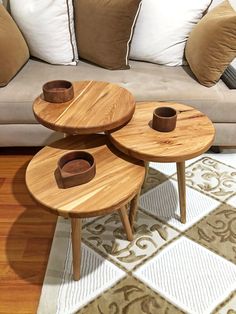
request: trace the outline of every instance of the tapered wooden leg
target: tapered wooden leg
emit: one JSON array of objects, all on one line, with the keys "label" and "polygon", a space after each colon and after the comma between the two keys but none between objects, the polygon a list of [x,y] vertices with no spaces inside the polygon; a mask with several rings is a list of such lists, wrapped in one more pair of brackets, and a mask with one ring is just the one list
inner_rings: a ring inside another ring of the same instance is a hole
[{"label": "tapered wooden leg", "polygon": [[145,184],[148,177],[149,166],[149,162],[145,162],[145,176],[144,180],[143,185]]},{"label": "tapered wooden leg", "polygon": [[178,162],[177,165],[177,175],[178,181],[179,199],[180,209],[181,223],[186,223],[186,193],[185,174],[185,162]]},{"label": "tapered wooden leg", "polygon": [[124,228],[127,235],[127,239],[130,241],[134,240],[133,239],[133,235],[129,220],[127,213],[127,211],[125,207],[124,207],[120,209],[119,208],[119,212],[122,223]]},{"label": "tapered wooden leg", "polygon": [[80,279],[80,271],[81,251],[81,220],[77,218],[73,218],[71,219],[72,239],[72,244],[73,264],[73,277],[76,281]]},{"label": "tapered wooden leg", "polygon": [[139,199],[140,194],[141,190],[140,190],[136,196],[132,199],[130,203],[129,220],[131,228],[133,231],[134,223],[136,218],[137,212],[137,210]]}]

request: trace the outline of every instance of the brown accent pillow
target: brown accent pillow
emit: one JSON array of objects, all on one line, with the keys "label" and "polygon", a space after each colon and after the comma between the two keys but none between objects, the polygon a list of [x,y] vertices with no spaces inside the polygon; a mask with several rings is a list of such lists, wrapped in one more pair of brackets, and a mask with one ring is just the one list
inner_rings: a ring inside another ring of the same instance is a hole
[{"label": "brown accent pillow", "polygon": [[29,58],[29,51],[26,43],[22,35],[14,21],[6,10],[2,4],[0,4],[0,86],[4,86],[8,84],[8,83],[25,63]]},{"label": "brown accent pillow", "polygon": [[227,67],[236,56],[236,12],[227,0],[226,0],[205,15],[192,31],[186,44],[185,55],[191,69],[194,74],[200,83],[208,87],[214,85],[220,78]]},{"label": "brown accent pillow", "polygon": [[104,0],[74,0],[75,12],[75,26],[79,56],[84,59],[108,69],[125,69],[129,68],[128,61],[131,37],[132,37],[134,25],[136,21],[140,6],[141,0],[114,0],[110,1]]}]

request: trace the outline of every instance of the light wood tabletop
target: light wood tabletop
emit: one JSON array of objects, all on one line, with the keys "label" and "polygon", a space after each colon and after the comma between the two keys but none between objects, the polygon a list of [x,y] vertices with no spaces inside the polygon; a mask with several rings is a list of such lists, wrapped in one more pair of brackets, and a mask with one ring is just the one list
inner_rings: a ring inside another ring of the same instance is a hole
[{"label": "light wood tabletop", "polygon": [[[71,232],[73,264],[73,274],[74,280],[80,280],[81,248],[81,232],[82,227],[80,218],[89,217],[108,214],[116,209],[119,214],[129,242],[133,240],[133,235],[127,212],[126,204],[130,201],[132,212],[136,212],[137,200],[137,196],[139,192],[145,176],[145,170],[144,163],[127,156],[122,153],[112,146],[106,135],[95,135],[81,135],[69,136],[50,145],[45,147],[36,154],[28,165],[26,172],[26,184],[31,195],[48,210],[58,215],[71,218]],[[94,178],[90,181],[84,184],[75,186],[68,188],[63,188],[60,179],[58,165],[58,161],[63,154],[77,150],[84,150],[92,154],[96,164],[96,173]]]},{"label": "light wood tabletop", "polygon": [[[117,130],[109,132],[111,140],[116,147],[127,155],[146,161],[161,162],[181,162],[198,156],[207,150],[212,144],[214,139],[215,131],[213,124],[209,118],[201,112],[189,106],[175,103],[159,102],[153,102],[149,103],[138,103],[133,117],[127,125]],[[152,115],[155,108],[164,106],[171,107],[178,111],[176,129],[169,132],[159,132],[151,128]]]},{"label": "light wood tabletop", "polygon": [[127,90],[117,85],[106,82],[96,81],[82,81],[78,82],[73,82],[74,93],[74,97],[72,100],[65,103],[50,103],[45,101],[42,94],[35,99],[33,106],[33,111],[36,118],[41,124],[51,129],[69,134],[87,134],[96,133],[112,129],[122,125],[130,120],[135,110],[135,101],[133,95]]},{"label": "light wood tabletop", "polygon": [[[26,173],[26,184],[31,194],[37,201],[56,214],[66,217],[72,217],[77,218],[94,216],[106,214],[115,210],[119,209],[133,199],[138,192],[143,182],[145,174],[145,170],[144,163],[127,156],[120,152],[110,144],[108,138],[104,135],[79,135],[67,137],[43,148],[42,150],[38,152],[28,165]],[[60,157],[66,153],[74,150],[84,150],[92,154],[96,163],[96,175],[91,181],[85,184],[63,189],[58,174],[57,163]]]},{"label": "light wood tabletop", "polygon": [[[176,162],[179,194],[180,212],[180,219],[182,223],[186,223],[186,195],[185,172],[185,161],[200,155],[209,149],[213,142],[215,134],[215,130],[213,124],[209,118],[201,112],[189,106],[183,104],[162,102],[150,102],[148,103],[141,103],[137,104],[135,113],[129,123],[122,128],[107,132],[112,143],[120,150],[126,154],[146,162],[146,173],[148,172],[148,161],[159,162]],[[170,132],[160,132],[152,129],[152,123],[153,111],[158,107],[173,107],[177,112],[177,121],[176,128]],[[136,207],[133,207],[130,212],[130,221],[132,227],[136,213]]]}]

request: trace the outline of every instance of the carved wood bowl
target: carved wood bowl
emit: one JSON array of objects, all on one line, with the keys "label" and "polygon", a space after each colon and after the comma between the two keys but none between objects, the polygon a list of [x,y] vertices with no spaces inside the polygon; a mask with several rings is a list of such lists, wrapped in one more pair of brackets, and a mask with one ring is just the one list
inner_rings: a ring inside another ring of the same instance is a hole
[{"label": "carved wood bowl", "polygon": [[85,151],[74,151],[66,154],[61,157],[58,162],[58,167],[63,187],[66,188],[86,183],[93,179],[96,173],[96,168],[95,161],[92,155]]},{"label": "carved wood bowl", "polygon": [[158,131],[163,132],[169,132],[174,130],[176,126],[177,116],[177,112],[174,108],[168,107],[159,107],[155,109],[153,113],[152,128]]},{"label": "carved wood bowl", "polygon": [[44,84],[42,90],[43,88],[44,99],[45,101],[53,103],[61,103],[66,102],[74,98],[74,92],[72,83],[68,81],[64,80],[56,80],[54,81],[50,81]]}]

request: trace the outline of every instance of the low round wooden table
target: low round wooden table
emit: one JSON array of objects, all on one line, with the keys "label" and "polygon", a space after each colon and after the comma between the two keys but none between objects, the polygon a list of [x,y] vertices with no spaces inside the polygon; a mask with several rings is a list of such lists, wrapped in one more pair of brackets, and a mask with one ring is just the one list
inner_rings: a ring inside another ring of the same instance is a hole
[{"label": "low round wooden table", "polygon": [[36,118],[41,124],[50,129],[68,134],[89,134],[101,132],[115,128],[129,121],[134,113],[135,107],[135,101],[133,95],[127,90],[117,85],[105,82],[95,81],[82,81],[78,82],[73,82],[74,93],[74,97],[72,100],[65,103],[50,103],[45,101],[42,94],[35,99],[33,106],[33,111]]},{"label": "low round wooden table", "polygon": [[[108,214],[113,211],[118,210],[125,230],[127,234],[128,239],[132,240],[132,232],[125,206],[131,200],[131,208],[136,205],[133,200],[139,191],[145,176],[145,170],[144,163],[127,156],[112,146],[105,135],[78,135],[76,136],[71,136],[53,143],[49,146],[46,146],[35,155],[29,164],[26,171],[26,184],[31,195],[48,210],[58,215],[71,218],[74,279],[78,280],[80,276],[80,257],[81,235],[81,223],[80,218],[84,218]],[[85,150],[93,155],[96,163],[96,175],[91,181],[85,184],[64,189],[62,187],[57,167],[57,163],[60,157],[66,153],[75,150]]]},{"label": "low round wooden table", "polygon": [[[182,224],[186,222],[186,210],[185,165],[185,161],[200,155],[209,149],[213,142],[215,133],[214,126],[208,117],[199,111],[189,106],[175,103],[157,102],[150,103],[141,103],[136,106],[136,110],[130,122],[122,128],[109,132],[109,137],[113,144],[121,151],[128,155],[147,162],[151,161],[156,162],[177,162],[177,172],[179,195],[181,219]],[[160,132],[153,130],[151,126],[154,108],[166,106],[175,108],[178,112],[176,130],[169,132]],[[135,217],[135,206],[130,212],[130,221],[132,227]]]}]

